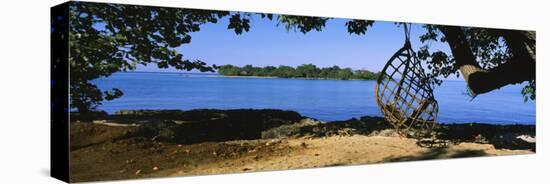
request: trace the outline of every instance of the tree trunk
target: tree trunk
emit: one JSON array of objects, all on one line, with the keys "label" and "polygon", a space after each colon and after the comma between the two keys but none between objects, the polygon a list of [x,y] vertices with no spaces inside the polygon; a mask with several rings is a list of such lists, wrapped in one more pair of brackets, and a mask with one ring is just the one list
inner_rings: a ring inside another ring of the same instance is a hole
[{"label": "tree trunk", "polygon": [[471,92],[474,95],[485,93],[502,87],[509,84],[514,84],[535,79],[535,53],[534,32],[529,32],[523,33],[519,31],[501,31],[502,35],[505,40],[508,47],[512,52],[512,58],[501,65],[490,70],[484,70],[479,66],[475,57],[461,28],[454,26],[439,26],[438,28],[442,31],[451,49],[455,62],[455,66],[459,69]]}]

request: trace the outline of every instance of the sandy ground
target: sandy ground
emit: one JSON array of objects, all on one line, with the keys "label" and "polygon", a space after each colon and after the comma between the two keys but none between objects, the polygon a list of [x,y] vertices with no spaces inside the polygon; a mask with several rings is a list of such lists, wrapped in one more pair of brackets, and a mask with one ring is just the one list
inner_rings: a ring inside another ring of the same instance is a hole
[{"label": "sandy ground", "polygon": [[231,173],[247,171],[247,172],[321,167],[376,163],[400,161],[452,158],[463,157],[504,155],[527,154],[533,152],[526,150],[518,150],[496,149],[491,144],[461,143],[444,147],[432,148],[421,147],[416,144],[416,140],[412,139],[397,137],[374,136],[370,137],[358,135],[346,137],[337,136],[312,139],[293,139],[283,140],[279,147],[283,148],[289,146],[293,148],[291,151],[283,151],[279,153],[275,153],[267,157],[259,157],[254,154],[235,159],[229,159],[222,162],[203,165],[192,170],[180,170],[176,168],[157,173],[161,176],[164,175],[174,176]]},{"label": "sandy ground", "polygon": [[[203,110],[199,111],[167,111],[153,112],[162,114],[109,116],[104,120],[87,120],[70,122],[70,174],[71,182],[110,180],[175,176],[185,176],[279,170],[379,163],[402,161],[487,156],[526,154],[535,153],[535,126],[510,126],[479,124],[455,125],[442,126],[438,131],[436,142],[401,137],[380,118],[367,117],[357,120],[323,123],[312,121],[292,112],[267,110],[238,110],[232,111]],[[176,120],[162,120],[168,117]]]},{"label": "sandy ground", "polygon": [[[71,177],[74,182],[100,180],[127,179],[137,178],[198,175],[248,172],[321,167],[417,160],[504,155],[527,154],[534,152],[527,150],[496,149],[492,144],[464,143],[451,144],[430,148],[418,145],[417,140],[395,136],[366,136],[362,135],[344,136],[337,135],[328,137],[246,140],[219,142],[210,142],[187,145],[152,141],[144,138],[124,138],[92,144],[88,146],[71,151]],[[94,132],[102,132],[101,128],[96,128]]]}]

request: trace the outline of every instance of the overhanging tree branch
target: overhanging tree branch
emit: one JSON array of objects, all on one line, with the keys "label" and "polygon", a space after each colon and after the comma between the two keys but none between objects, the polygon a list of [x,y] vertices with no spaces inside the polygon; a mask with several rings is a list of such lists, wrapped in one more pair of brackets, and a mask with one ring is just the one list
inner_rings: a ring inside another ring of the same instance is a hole
[{"label": "overhanging tree branch", "polygon": [[535,71],[534,42],[532,47],[528,42],[531,40],[516,31],[502,31],[502,35],[511,51],[513,56],[503,64],[490,70],[485,70],[480,67],[466,40],[463,30],[459,27],[453,26],[438,26],[448,42],[456,62],[455,64],[462,74],[471,92],[475,95],[482,94],[502,87],[509,84],[514,84],[535,79]]}]

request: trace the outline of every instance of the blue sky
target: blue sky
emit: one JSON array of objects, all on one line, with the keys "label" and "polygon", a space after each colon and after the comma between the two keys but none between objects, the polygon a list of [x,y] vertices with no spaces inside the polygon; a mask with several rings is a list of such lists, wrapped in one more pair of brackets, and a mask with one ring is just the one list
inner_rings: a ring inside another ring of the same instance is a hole
[{"label": "blue sky", "polygon": [[[348,34],[345,23],[348,19],[332,19],[328,21],[326,27],[320,32],[314,31],[304,34],[300,32],[288,31],[282,25],[278,26],[276,20],[271,21],[255,16],[251,21],[251,30],[238,36],[231,30],[227,30],[228,19],[224,18],[217,24],[204,24],[199,32],[191,33],[192,39],[191,43],[182,46],[176,49],[188,59],[199,59],[211,64],[221,65],[226,64],[241,66],[248,64],[256,66],[265,66],[270,65],[274,66],[283,65],[296,66],[311,63],[321,67],[327,67],[335,65],[357,69],[367,69],[371,71],[381,71],[386,61],[404,44],[404,36],[403,29],[392,22],[376,21],[374,25],[368,29],[365,35]],[[412,24],[411,39],[414,49],[421,46],[418,36],[424,32],[421,24]],[[175,72],[175,69],[162,70],[150,65],[146,67],[139,67],[137,71],[166,71]],[[444,44],[438,44],[431,47],[437,49],[448,50],[448,46]]]}]

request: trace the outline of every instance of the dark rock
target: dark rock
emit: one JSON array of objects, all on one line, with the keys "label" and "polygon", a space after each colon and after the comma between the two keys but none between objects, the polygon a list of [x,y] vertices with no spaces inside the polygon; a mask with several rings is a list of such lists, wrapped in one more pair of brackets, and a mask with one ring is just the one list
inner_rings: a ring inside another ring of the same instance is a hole
[{"label": "dark rock", "polygon": [[311,119],[302,119],[300,122],[292,124],[277,126],[279,127],[272,128],[261,132],[261,138],[265,139],[284,138],[301,136],[307,133],[308,132],[304,132],[304,127],[312,127],[317,125],[321,123],[321,122]]}]

